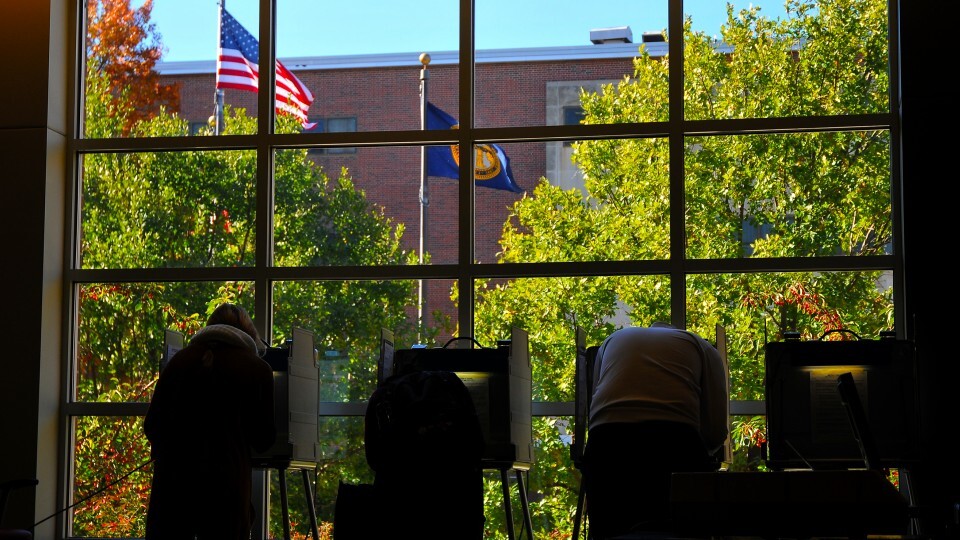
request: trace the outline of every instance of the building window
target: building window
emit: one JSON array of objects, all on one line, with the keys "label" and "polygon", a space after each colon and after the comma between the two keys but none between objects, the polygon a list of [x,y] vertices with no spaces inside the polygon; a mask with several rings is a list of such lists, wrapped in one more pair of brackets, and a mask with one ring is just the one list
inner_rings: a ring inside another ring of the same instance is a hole
[{"label": "building window", "polygon": [[772,224],[767,223],[757,224],[749,220],[744,220],[742,226],[743,229],[742,244],[745,255],[749,256],[754,253],[754,244],[757,240],[766,238],[773,229]]},{"label": "building window", "polygon": [[[356,117],[342,117],[340,118],[311,118],[310,121],[316,125],[310,130],[305,130],[306,133],[334,133],[357,132],[357,121]],[[330,147],[326,148],[311,148],[308,152],[309,155],[321,155],[352,154],[356,153],[356,147]]]},{"label": "building window", "polygon": [[581,123],[584,118],[584,112],[582,106],[578,105],[572,106],[567,106],[563,107],[563,125],[577,125]]},{"label": "building window", "polygon": [[[563,107],[563,125],[577,125],[581,124],[584,118],[584,112],[582,106],[578,105]],[[565,141],[563,145],[569,146],[572,141]]]},{"label": "building window", "polygon": [[[580,80],[576,81],[550,81],[546,83],[546,91],[545,108],[547,125],[577,126],[584,118],[584,111],[580,99],[581,92],[595,93],[600,91],[605,84],[615,84],[616,80],[597,80],[587,81]],[[558,142],[551,142],[546,144],[546,161],[545,166],[546,176],[552,184],[565,189],[583,189],[582,170],[573,161],[573,139]]]}]

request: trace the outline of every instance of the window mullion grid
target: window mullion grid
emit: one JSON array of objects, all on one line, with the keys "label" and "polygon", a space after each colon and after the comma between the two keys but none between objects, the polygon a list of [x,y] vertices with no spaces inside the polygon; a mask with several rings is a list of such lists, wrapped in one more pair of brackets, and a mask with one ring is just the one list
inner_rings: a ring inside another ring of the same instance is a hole
[{"label": "window mullion grid", "polygon": [[458,317],[462,336],[474,336],[474,287],[475,273],[473,269],[475,239],[474,234],[475,221],[474,172],[473,168],[475,131],[474,119],[475,57],[475,0],[460,0],[459,71],[459,108],[460,112],[459,147],[461,151],[460,169],[459,174],[460,178],[470,180],[459,182],[459,226],[460,236],[458,240],[458,290],[459,294]]},{"label": "window mullion grid", "polygon": [[685,221],[684,150],[684,133],[683,20],[683,0],[668,0],[668,53],[670,57],[668,79],[668,143],[669,153],[670,255],[671,320],[674,325],[685,329],[686,325]]},{"label": "window mullion grid", "polygon": [[276,49],[275,45],[276,23],[276,0],[261,0],[259,6],[260,14],[259,68],[258,117],[256,156],[257,160],[256,177],[256,245],[254,291],[254,318],[261,336],[268,341],[272,333],[272,288],[269,281],[268,269],[273,263],[273,208],[275,184],[274,173],[274,160],[275,150],[272,143],[276,132],[276,114],[274,105],[276,98]]}]

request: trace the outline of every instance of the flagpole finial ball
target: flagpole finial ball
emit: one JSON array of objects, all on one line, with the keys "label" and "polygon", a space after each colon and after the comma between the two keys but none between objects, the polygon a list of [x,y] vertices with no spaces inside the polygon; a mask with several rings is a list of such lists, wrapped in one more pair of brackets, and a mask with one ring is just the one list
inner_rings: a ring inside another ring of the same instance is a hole
[{"label": "flagpole finial ball", "polygon": [[431,56],[427,53],[421,53],[419,57],[420,62],[426,67],[430,63],[431,59]]}]

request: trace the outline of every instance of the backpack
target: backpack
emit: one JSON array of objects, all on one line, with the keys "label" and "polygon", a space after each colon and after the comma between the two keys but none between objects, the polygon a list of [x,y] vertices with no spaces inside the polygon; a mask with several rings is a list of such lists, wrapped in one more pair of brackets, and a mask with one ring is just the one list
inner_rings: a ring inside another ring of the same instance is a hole
[{"label": "backpack", "polygon": [[367,462],[374,471],[378,471],[419,462],[452,465],[478,465],[483,451],[483,434],[473,401],[465,385],[452,371],[415,371],[387,379],[372,395],[368,402],[365,419],[365,451]]},{"label": "backpack", "polygon": [[377,502],[373,484],[361,483],[357,484],[345,482],[341,479],[339,482],[334,512],[333,527],[333,537],[337,540],[370,540],[377,537],[379,532],[370,517],[371,508],[376,508]]},{"label": "backpack", "polygon": [[447,371],[415,371],[388,378],[370,397],[365,417],[365,456],[374,474],[374,490],[378,508],[387,513],[381,521],[388,528],[400,523],[420,522],[416,518],[429,515],[429,529],[418,532],[418,538],[481,539],[483,534],[483,481],[481,460],[484,448],[482,428],[468,389],[455,373]]}]

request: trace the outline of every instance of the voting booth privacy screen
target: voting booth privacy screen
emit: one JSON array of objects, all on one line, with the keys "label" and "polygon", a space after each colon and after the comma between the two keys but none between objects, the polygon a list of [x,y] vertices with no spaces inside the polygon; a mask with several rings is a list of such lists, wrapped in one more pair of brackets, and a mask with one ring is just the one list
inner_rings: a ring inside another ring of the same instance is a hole
[{"label": "voting booth privacy screen", "polygon": [[160,369],[161,373],[171,358],[184,346],[184,335],[181,333],[173,330],[167,329],[164,336],[164,352],[161,360]]},{"label": "voting booth privacy screen", "polygon": [[282,348],[268,348],[264,358],[273,368],[275,396],[275,419],[277,427],[277,437],[273,445],[264,452],[253,454],[254,462],[262,467],[283,468],[314,468],[319,458],[320,448],[318,437],[319,398],[319,360],[312,332],[299,328],[293,328],[292,336]]},{"label": "voting booth privacy screen", "polygon": [[[283,347],[268,347],[263,358],[272,367],[274,386],[274,411],[277,436],[272,446],[267,451],[252,454],[254,465],[260,468],[314,468],[319,458],[320,448],[318,436],[319,396],[319,362],[312,332],[299,328],[293,328],[292,338],[287,339]],[[165,367],[168,360],[184,346],[184,338],[181,333],[168,329],[165,334],[164,354],[161,363],[161,370]]]},{"label": "voting booth privacy screen", "polygon": [[865,468],[864,457],[848,412],[844,406],[838,386],[840,375],[851,373],[881,467],[897,468],[919,458],[919,417],[913,342],[887,338],[877,340],[865,339],[846,341],[802,341],[797,339],[768,343],[765,348],[768,455],[767,464],[774,469],[797,468],[828,469]]},{"label": "voting booth privacy screen", "polygon": [[471,394],[483,431],[485,442],[484,461],[532,464],[534,460],[532,428],[532,378],[527,331],[513,327],[510,340],[499,341],[496,348],[422,348],[394,349],[389,331],[382,334],[381,358],[378,367],[378,384],[390,376],[416,371],[434,370],[454,372],[463,382]]}]

